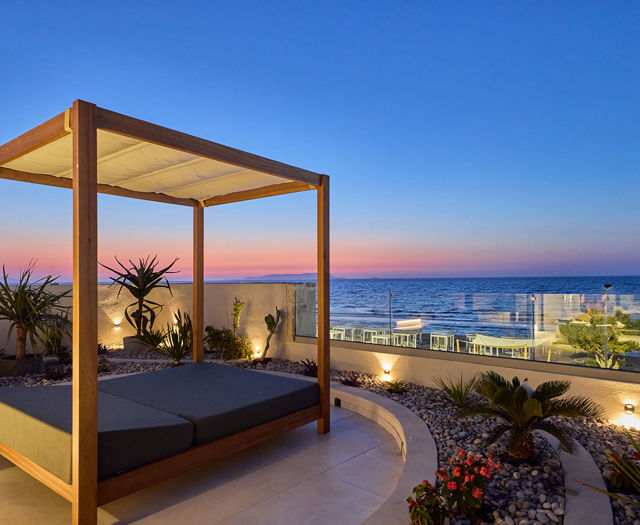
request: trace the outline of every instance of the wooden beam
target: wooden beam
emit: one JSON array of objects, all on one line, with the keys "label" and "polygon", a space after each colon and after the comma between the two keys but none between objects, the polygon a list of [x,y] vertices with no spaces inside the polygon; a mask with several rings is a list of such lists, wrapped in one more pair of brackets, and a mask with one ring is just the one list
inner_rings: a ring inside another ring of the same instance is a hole
[{"label": "wooden beam", "polygon": [[325,175],[322,178],[322,183],[317,190],[317,288],[318,334],[317,343],[318,383],[320,394],[320,417],[318,421],[318,433],[322,434],[330,432],[330,248],[329,207],[330,203],[329,196],[329,177]]},{"label": "wooden beam", "polygon": [[69,133],[68,129],[65,125],[65,112],[56,116],[5,144],[0,147],[0,164],[6,163],[25,154],[62,137]]},{"label": "wooden beam", "polygon": [[204,201],[205,206],[211,206],[256,199],[272,196],[281,195],[314,189],[315,187],[306,183],[296,182],[290,182],[266,186],[259,188],[231,193],[210,198]]},{"label": "wooden beam", "polygon": [[98,128],[152,143],[245,168],[317,186],[321,183],[322,175],[272,160],[190,135],[98,107],[97,124]]},{"label": "wooden beam", "polygon": [[194,209],[193,238],[193,331],[193,363],[199,363],[203,362],[204,356],[204,208],[197,205]]},{"label": "wooden beam", "polygon": [[73,105],[73,312],[73,329],[72,346],[73,361],[72,384],[73,397],[72,408],[72,525],[95,525],[97,521],[97,455],[98,451],[97,402],[97,347],[98,339],[97,316],[97,147],[96,106],[83,101],[75,101]]},{"label": "wooden beam", "polygon": [[253,446],[261,442],[309,423],[317,419],[320,412],[319,405],[311,407],[210,443],[191,448],[181,453],[125,473],[103,481],[99,485],[99,506],[103,505],[181,474],[206,465],[240,451]]},{"label": "wooden beam", "polygon": [[[173,197],[162,193],[142,192],[123,188],[106,184],[97,184],[98,193],[99,193],[131,198],[193,207],[198,201],[193,199]],[[8,168],[0,167],[0,179],[4,179],[38,184],[64,188],[72,188],[72,179],[43,174],[34,173],[21,171]]]},{"label": "wooden beam", "polygon": [[0,455],[4,457],[32,477],[39,481],[65,499],[71,502],[72,498],[72,485],[70,485],[37,464],[30,459],[4,444],[0,442]]}]

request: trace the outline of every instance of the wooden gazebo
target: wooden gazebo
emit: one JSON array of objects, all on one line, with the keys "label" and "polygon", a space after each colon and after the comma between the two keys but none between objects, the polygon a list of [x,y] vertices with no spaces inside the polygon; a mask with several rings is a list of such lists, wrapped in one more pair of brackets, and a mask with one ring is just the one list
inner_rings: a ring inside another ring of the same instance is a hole
[{"label": "wooden gazebo", "polygon": [[96,524],[99,499],[97,467],[98,440],[97,415],[98,384],[97,375],[97,245],[98,235],[97,212],[97,194],[101,193],[193,207],[193,317],[194,339],[193,362],[203,362],[204,237],[203,232],[204,207],[317,189],[318,377],[320,400],[318,433],[329,432],[329,177],[258,156],[110,111],[77,99],[69,109],[0,147],[0,178],[73,189],[73,372],[72,433],[72,483],[69,489],[60,485],[59,480],[25,458],[3,447],[2,454],[29,473],[72,501],[73,524]]}]

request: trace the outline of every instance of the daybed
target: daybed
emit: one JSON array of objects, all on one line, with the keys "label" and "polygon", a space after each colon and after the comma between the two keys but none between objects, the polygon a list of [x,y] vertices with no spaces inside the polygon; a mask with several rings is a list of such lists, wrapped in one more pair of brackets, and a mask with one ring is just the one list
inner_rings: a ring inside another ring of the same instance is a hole
[{"label": "daybed", "polygon": [[[11,394],[1,391],[6,400],[3,416],[22,423],[4,424],[0,418],[0,454],[72,502],[72,524],[79,525],[97,524],[97,506],[309,422],[317,420],[319,434],[330,432],[329,263],[329,177],[262,157],[101,108],[77,99],[72,107],[0,147],[0,178],[73,189],[73,375],[71,395],[67,387],[49,397],[38,390],[17,389]],[[220,380],[220,390],[215,390],[216,379],[194,385],[178,378],[199,368],[205,375],[216,368],[203,367],[204,315],[204,211],[207,207],[310,190],[317,191],[317,360],[318,366],[317,403],[309,407],[301,394],[283,396],[269,386],[286,384],[274,378],[247,391],[248,382]],[[98,386],[97,369],[98,320],[97,276],[98,216],[98,193],[189,207],[193,209],[193,356],[194,367],[166,372],[171,384],[154,382],[155,375],[138,376],[147,386],[135,387],[129,379]],[[146,433],[171,436],[145,448]],[[71,442],[71,473],[68,456],[55,457],[54,448],[67,449]],[[59,412],[45,408],[50,404],[72,408]],[[299,396],[308,406],[299,410]],[[36,433],[47,435],[46,440],[38,441]],[[121,451],[115,455],[108,451],[112,448]],[[37,462],[48,462],[48,470]]]},{"label": "daybed", "polygon": [[[198,363],[165,370],[100,381],[98,387],[98,477],[101,481],[218,440],[318,406],[319,398],[317,383],[211,363]],[[0,387],[0,441],[65,482],[71,483],[72,450],[71,445],[72,412],[71,407],[72,397],[71,386],[45,386],[41,387]]]}]

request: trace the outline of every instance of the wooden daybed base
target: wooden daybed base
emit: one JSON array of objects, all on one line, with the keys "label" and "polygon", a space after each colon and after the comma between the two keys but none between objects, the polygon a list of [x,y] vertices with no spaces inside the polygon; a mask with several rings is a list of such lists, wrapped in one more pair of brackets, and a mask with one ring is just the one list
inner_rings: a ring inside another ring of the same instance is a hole
[{"label": "wooden daybed base", "polygon": [[[210,363],[203,363],[102,381],[99,386],[99,460],[101,475],[98,481],[97,502],[101,506],[163,481],[206,465],[279,435],[319,419],[321,414],[316,383]],[[0,454],[67,500],[73,501],[70,465],[70,408],[71,392],[68,386],[0,388]],[[13,448],[3,441],[16,443]]]},{"label": "wooden daybed base", "polygon": [[[174,456],[160,460],[99,482],[98,487],[98,505],[101,506],[164,481],[222,459],[274,437],[320,419],[320,404],[311,407],[210,443],[194,447]],[[72,485],[65,482],[38,465],[28,458],[0,442],[0,454],[15,465],[68,501],[72,501]]]}]

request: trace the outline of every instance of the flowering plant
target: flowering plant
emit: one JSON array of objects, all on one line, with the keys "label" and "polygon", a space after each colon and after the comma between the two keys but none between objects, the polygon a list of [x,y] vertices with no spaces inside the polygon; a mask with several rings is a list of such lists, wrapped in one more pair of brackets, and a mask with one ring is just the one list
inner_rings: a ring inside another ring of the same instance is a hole
[{"label": "flowering plant", "polygon": [[492,457],[477,456],[459,448],[457,456],[450,459],[449,464],[435,472],[439,482],[439,491],[426,481],[414,488],[414,497],[407,498],[412,525],[435,525],[443,523],[445,517],[450,516],[464,517],[471,520],[481,507],[487,483],[496,471],[501,469],[500,464],[493,461]]},{"label": "flowering plant", "polygon": [[469,517],[473,516],[476,510],[482,506],[483,496],[488,481],[492,476],[494,472],[501,469],[500,464],[493,461],[491,455],[486,458],[474,455],[459,448],[457,456],[450,459],[448,468],[442,468],[435,472],[442,484],[441,494],[448,500],[449,507],[458,515]]},{"label": "flowering plant", "polygon": [[447,513],[446,501],[426,479],[421,484],[414,487],[413,491],[415,498],[410,496],[407,499],[409,506],[409,511],[412,525],[439,525],[443,523]]}]

